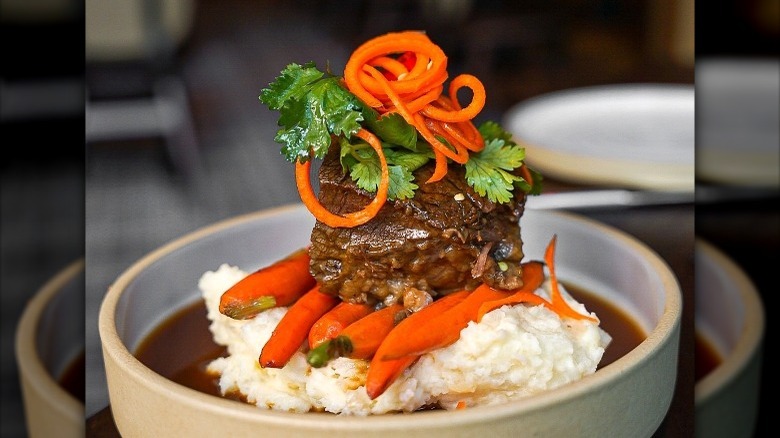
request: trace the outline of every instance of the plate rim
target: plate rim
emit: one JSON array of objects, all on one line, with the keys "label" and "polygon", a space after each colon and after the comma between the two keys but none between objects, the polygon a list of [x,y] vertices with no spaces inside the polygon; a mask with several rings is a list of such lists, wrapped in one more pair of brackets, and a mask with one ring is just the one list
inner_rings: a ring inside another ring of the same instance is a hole
[{"label": "plate rim", "polygon": [[[659,173],[659,164],[655,163],[619,158],[607,158],[562,151],[525,140],[513,128],[522,113],[537,106],[572,97],[579,98],[604,93],[619,93],[627,95],[646,91],[659,92],[680,92],[695,93],[694,85],[686,83],[667,83],[635,82],[616,84],[594,85],[563,89],[537,95],[513,105],[503,115],[503,125],[517,144],[526,149],[526,161],[542,173],[564,181],[571,181],[599,185],[616,185],[632,189],[661,190],[691,193],[695,190],[695,159],[690,163],[663,163],[664,172]],[[590,169],[600,169],[596,173]]]}]

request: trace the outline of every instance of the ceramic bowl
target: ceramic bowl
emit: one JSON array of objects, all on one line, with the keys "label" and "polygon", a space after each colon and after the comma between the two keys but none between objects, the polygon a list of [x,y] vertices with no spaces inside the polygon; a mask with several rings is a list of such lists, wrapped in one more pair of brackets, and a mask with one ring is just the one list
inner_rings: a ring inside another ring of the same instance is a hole
[{"label": "ceramic bowl", "polygon": [[707,241],[698,238],[696,245],[695,325],[697,333],[710,343],[722,360],[716,367],[697,382],[695,388],[695,406],[696,412],[695,429],[697,437],[752,437],[757,417],[761,374],[762,346],[764,331],[764,309],[758,291],[743,270],[727,255]]},{"label": "ceramic bowl", "polygon": [[[47,282],[26,305],[17,327],[15,344],[28,436],[32,438],[54,437],[80,437],[84,435],[84,421],[85,409],[83,400],[78,394],[78,388],[67,390],[63,384],[68,384],[64,379],[71,366],[74,372],[84,374],[83,361],[79,362],[79,356],[84,354],[84,260],[76,260]],[[73,379],[73,383],[83,385],[83,377]]]},{"label": "ceramic bowl", "polygon": [[479,436],[650,436],[656,431],[668,411],[675,387],[681,314],[681,294],[677,280],[665,262],[641,242],[617,230],[574,215],[553,212],[527,211],[521,222],[525,255],[532,259],[541,259],[552,235],[557,234],[556,270],[560,278],[603,295],[632,316],[644,329],[648,337],[625,356],[578,381],[535,396],[500,405],[453,411],[425,411],[404,415],[387,415],[363,417],[275,412],[195,391],[166,379],[140,363],[133,354],[140,341],[172,312],[201,298],[196,284],[202,273],[226,262],[247,269],[263,266],[307,244],[314,221],[305,207],[294,205],[234,218],[196,231],[170,243],[144,257],[120,275],[107,292],[99,312],[99,328],[107,378],[109,397],[116,425],[123,436],[257,436],[259,430],[267,436],[310,437],[314,434],[343,437],[382,437]]}]

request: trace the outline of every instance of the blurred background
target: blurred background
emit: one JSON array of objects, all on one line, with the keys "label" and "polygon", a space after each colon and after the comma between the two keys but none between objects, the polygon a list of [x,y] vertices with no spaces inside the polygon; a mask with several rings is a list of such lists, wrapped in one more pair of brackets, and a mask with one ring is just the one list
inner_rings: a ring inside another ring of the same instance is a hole
[{"label": "blurred background", "polygon": [[[712,243],[735,261],[751,279],[765,303],[776,288],[776,268],[780,251],[780,127],[780,56],[776,50],[780,41],[780,2],[767,0],[697,2],[696,42],[697,146],[696,235]],[[763,383],[760,394],[757,430],[766,430],[770,423],[769,400],[771,396]],[[767,317],[764,335],[764,346],[775,345],[777,341],[777,326],[766,313]],[[763,370],[772,370],[773,364],[764,353]]]},{"label": "blurred background", "polygon": [[[2,181],[2,436],[24,436],[25,430],[13,354],[13,330],[19,313],[36,288],[73,258],[85,253],[88,268],[85,282],[87,369],[102,369],[96,323],[100,300],[112,280],[146,253],[186,233],[228,217],[299,201],[290,164],[279,155],[279,145],[273,142],[277,116],[258,102],[258,94],[288,63],[313,61],[322,68],[329,64],[337,75],[354,48],[370,37],[393,30],[422,29],[448,53],[450,74],[471,73],[483,79],[489,100],[479,119],[499,120],[512,105],[543,93],[581,86],[641,82],[692,84],[698,73],[693,60],[718,57],[759,59],[777,65],[778,14],[775,0],[720,0],[694,6],[693,0],[579,0],[533,1],[405,0],[393,2],[366,0],[323,1],[239,0],[61,0],[3,1],[2,124],[3,144],[17,144],[17,159],[4,159]],[[701,205],[697,206],[696,231],[734,255],[763,292],[769,279],[757,262],[777,258],[778,234],[777,185],[771,176],[759,184],[700,175]],[[102,373],[87,375],[87,417],[107,405]],[[776,133],[776,119],[765,127]],[[737,129],[752,131],[749,124]]]},{"label": "blurred background", "polygon": [[[0,209],[0,302],[2,331],[0,339],[1,371],[0,435],[4,437],[26,437],[26,428],[14,351],[16,329],[20,315],[34,294],[52,277],[84,254],[84,103],[83,56],[84,36],[83,3],[71,0],[1,0],[0,5],[0,39],[2,46],[0,70],[0,130],[3,145]],[[82,321],[72,321],[80,327]]]}]

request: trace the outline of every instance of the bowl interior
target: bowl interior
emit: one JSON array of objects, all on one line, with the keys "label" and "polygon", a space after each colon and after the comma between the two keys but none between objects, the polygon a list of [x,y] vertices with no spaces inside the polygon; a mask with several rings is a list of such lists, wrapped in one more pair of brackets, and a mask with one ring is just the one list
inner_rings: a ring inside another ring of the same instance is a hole
[{"label": "bowl interior", "polygon": [[29,436],[51,436],[54,432],[59,436],[77,436],[83,432],[84,412],[83,386],[84,382],[83,356],[85,348],[84,335],[84,261],[80,259],[72,263],[52,278],[39,290],[25,308],[16,331],[16,351]]},{"label": "bowl interior", "polygon": [[749,436],[755,421],[759,393],[761,350],[765,325],[764,309],[759,293],[742,269],[725,254],[705,240],[697,239],[696,246],[695,326],[697,334],[710,343],[721,359],[716,367],[698,381],[695,388],[696,406],[696,428],[698,436],[742,436]]},{"label": "bowl interior", "polygon": [[172,247],[160,249],[166,255],[155,260],[149,266],[142,269],[129,285],[117,304],[116,313],[116,328],[123,342],[131,351],[135,351],[141,341],[156,327],[177,310],[201,298],[197,283],[203,272],[215,270],[223,263],[239,266],[248,272],[270,263],[308,244],[310,231],[314,224],[314,218],[302,212],[295,212],[299,214],[276,214],[262,215],[257,221],[247,217],[242,217],[218,224],[215,228],[209,228],[182,245],[174,241]]},{"label": "bowl interior", "polygon": [[[250,272],[308,244],[314,220],[302,206],[297,205],[240,217],[205,228],[175,241],[149,255],[130,268],[114,283],[101,308],[99,325],[106,361],[116,361],[124,377],[144,379],[155,393],[163,393],[171,400],[184,400],[195,409],[204,409],[255,424],[291,424],[311,430],[324,426],[321,415],[302,416],[268,411],[202,394],[161,378],[140,364],[131,354],[151,331],[175,311],[199,299],[198,280],[204,272],[217,269],[222,263],[229,263]],[[521,221],[525,252],[528,259],[543,259],[544,251],[552,236],[557,234],[556,267],[560,279],[575,284],[613,301],[630,315],[648,334],[647,340],[625,356],[585,379],[535,397],[477,413],[457,412],[458,422],[490,422],[492,417],[513,416],[522,411],[544,412],[543,408],[554,404],[571,405],[570,400],[597,393],[599,389],[617,382],[629,389],[630,370],[641,370],[641,364],[663,349],[674,349],[666,365],[657,369],[655,377],[671,382],[661,398],[665,400],[653,408],[655,415],[641,421],[651,432],[661,421],[670,401],[676,369],[676,351],[681,305],[680,291],[675,278],[664,262],[644,245],[624,233],[576,216],[553,212],[527,211]],[[410,426],[403,416],[349,418],[328,416],[328,426],[360,431],[369,423],[374,431],[406,429]],[[424,429],[452,423],[453,412],[421,412],[414,426]],[[119,408],[111,391],[114,379],[108,378],[113,407]]]},{"label": "bowl interior", "polygon": [[37,352],[45,368],[50,375],[56,378],[60,378],[85,350],[84,336],[84,286],[85,272],[81,263],[81,268],[72,272],[73,276],[64,283],[59,291],[52,295],[40,316],[35,337]]}]

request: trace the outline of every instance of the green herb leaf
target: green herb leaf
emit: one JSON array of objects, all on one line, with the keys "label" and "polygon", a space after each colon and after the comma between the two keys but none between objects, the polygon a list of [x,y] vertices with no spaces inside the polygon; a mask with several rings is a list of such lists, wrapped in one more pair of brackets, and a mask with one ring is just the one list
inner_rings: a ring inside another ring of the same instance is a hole
[{"label": "green herb leaf", "polygon": [[386,114],[380,118],[377,112],[369,107],[364,105],[363,115],[365,123],[370,131],[374,133],[385,142],[405,148],[413,151],[417,151],[417,132],[415,128],[407,123],[400,114],[396,113]]},{"label": "green herb leaf", "polygon": [[[512,170],[508,168],[518,164],[514,168],[519,167],[524,159],[525,149],[513,142],[512,134],[504,130],[498,123],[491,121],[486,121],[478,128],[486,143],[486,144],[496,140],[504,141],[504,147],[521,150],[523,155],[520,162],[506,163],[501,168],[508,171]],[[532,177],[532,181],[526,181],[523,177],[515,175],[514,186],[530,195],[536,195],[541,194],[543,178],[540,173],[529,167],[528,169]]]},{"label": "green herb leaf", "polygon": [[276,79],[265,89],[261,90],[260,100],[272,110],[280,110],[289,100],[296,99],[300,100],[308,90],[309,85],[324,76],[324,73],[315,68],[314,63],[310,62],[302,66],[294,63],[287,66]]},{"label": "green herb leaf", "polygon": [[429,160],[435,158],[432,149],[421,145],[418,152],[416,152],[405,150],[398,150],[387,148],[383,148],[388,163],[399,165],[409,170],[409,172],[413,172],[428,162]]},{"label": "green herb leaf", "polygon": [[313,62],[304,65],[290,64],[284,69],[279,77],[266,88],[261,91],[260,100],[271,109],[279,111],[280,115],[278,124],[282,127],[277,133],[275,140],[283,145],[282,154],[291,162],[309,160],[311,150],[318,159],[324,157],[331,144],[331,135],[348,137],[356,133],[361,127],[360,123],[363,119],[362,102],[342,86],[338,77],[327,75],[315,68]]},{"label": "green herb leaf", "polygon": [[[349,141],[349,140],[343,137],[339,137],[340,149],[340,163],[341,163],[343,172],[346,173],[358,162],[357,158],[353,155],[354,153],[354,149],[353,145]],[[367,143],[362,143],[367,146]]]},{"label": "green herb leaf", "polygon": [[521,165],[525,155],[524,149],[514,144],[508,144],[504,139],[493,139],[486,142],[484,150],[472,155],[465,165],[467,182],[472,186],[479,195],[488,197],[492,202],[503,203],[507,202],[511,199],[514,183],[522,178],[510,172]]},{"label": "green herb leaf", "polygon": [[388,197],[390,200],[401,199],[399,200],[414,198],[415,190],[419,188],[414,182],[414,177],[412,173],[409,169],[399,165],[389,165],[388,167],[390,180],[390,188],[388,191]]},{"label": "green herb leaf", "polygon": [[[392,149],[390,145],[386,145],[383,149],[387,161],[390,181],[387,198],[391,200],[412,198],[419,186],[414,183],[414,176],[412,172],[426,163],[433,155],[430,149],[419,152]],[[358,187],[372,193],[376,192],[381,178],[381,169],[378,157],[373,149],[365,143],[359,143],[354,145],[342,143],[342,151],[341,162],[343,167],[349,169],[350,175]]]},{"label": "green herb leaf", "polygon": [[486,142],[495,139],[504,140],[506,144],[515,144],[512,139],[512,135],[508,132],[503,129],[499,124],[493,121],[487,121],[480,125],[478,129],[483,138]]},{"label": "green herb leaf", "polygon": [[360,189],[370,192],[376,192],[381,176],[381,171],[377,160],[365,160],[356,163],[351,169],[350,175]]},{"label": "green herb leaf", "polygon": [[525,192],[530,195],[537,195],[541,194],[542,189],[543,177],[539,172],[529,167],[528,169],[531,175],[532,179],[532,184],[530,184],[522,178],[515,182],[515,186],[516,186]]}]

